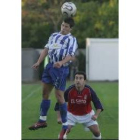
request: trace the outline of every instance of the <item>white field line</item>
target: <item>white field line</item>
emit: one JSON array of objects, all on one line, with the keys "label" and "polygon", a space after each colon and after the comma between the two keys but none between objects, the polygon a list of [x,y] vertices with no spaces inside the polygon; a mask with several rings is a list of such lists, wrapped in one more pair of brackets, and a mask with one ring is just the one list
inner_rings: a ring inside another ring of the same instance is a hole
[{"label": "white field line", "polygon": [[[32,92],[33,86],[22,85],[22,90],[24,88],[26,91],[31,90]],[[22,94],[24,94],[23,91]]]},{"label": "white field line", "polygon": [[39,87],[35,90],[33,91],[25,97],[22,101],[22,104],[24,102],[32,96],[33,94],[41,89],[41,86]]}]

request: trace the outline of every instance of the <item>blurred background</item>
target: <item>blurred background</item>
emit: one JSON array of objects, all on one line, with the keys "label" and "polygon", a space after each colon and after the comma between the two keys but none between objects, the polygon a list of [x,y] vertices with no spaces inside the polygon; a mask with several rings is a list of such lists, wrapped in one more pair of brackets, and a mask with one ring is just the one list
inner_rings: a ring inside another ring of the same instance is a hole
[{"label": "blurred background", "polygon": [[51,33],[56,32],[60,30],[60,26],[63,18],[61,12],[61,6],[64,2],[69,1],[74,2],[77,8],[76,17],[74,15],[75,25],[71,33],[77,38],[78,42],[78,49],[76,53],[76,61],[71,64],[70,69],[70,73],[68,79],[73,81],[73,76],[75,71],[79,70],[81,71],[85,71],[89,80],[101,81],[104,80],[112,80],[110,81],[118,80],[118,0],[22,0],[22,81],[24,82],[37,81],[41,79],[41,75],[45,65],[47,64],[47,58],[43,61],[38,71],[34,71],[31,67],[37,60],[39,56],[41,51],[44,47],[47,42],[49,37]]}]

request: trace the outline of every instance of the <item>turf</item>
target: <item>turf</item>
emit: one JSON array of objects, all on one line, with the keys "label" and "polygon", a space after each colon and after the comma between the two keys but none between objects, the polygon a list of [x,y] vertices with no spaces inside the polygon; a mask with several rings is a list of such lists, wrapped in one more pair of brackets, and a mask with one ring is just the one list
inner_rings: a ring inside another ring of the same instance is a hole
[{"label": "turf", "polygon": [[[42,98],[41,91],[41,83],[38,83],[34,84],[22,84],[22,139],[57,139],[59,133],[61,129],[61,125],[57,124],[56,118],[56,114],[53,108],[56,101],[54,94],[54,90],[52,91],[50,99],[51,99],[51,107],[48,113],[48,127],[46,128],[42,128],[35,131],[32,131],[28,130],[28,127],[33,124],[38,120],[39,116],[39,112],[40,102]],[[100,115],[98,119],[99,126],[102,134],[102,138],[105,139],[118,139],[118,82],[88,82],[88,83],[96,92],[99,98],[103,105],[104,109],[104,110]],[[89,139],[93,138],[91,132],[88,132],[84,131],[83,125],[77,124],[68,135],[68,139]],[[72,82],[67,82],[67,88],[71,83]]]}]

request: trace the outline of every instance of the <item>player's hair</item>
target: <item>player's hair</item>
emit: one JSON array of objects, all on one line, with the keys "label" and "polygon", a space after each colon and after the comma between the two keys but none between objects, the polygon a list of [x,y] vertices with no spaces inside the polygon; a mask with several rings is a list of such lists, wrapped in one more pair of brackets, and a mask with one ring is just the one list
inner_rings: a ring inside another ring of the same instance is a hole
[{"label": "player's hair", "polygon": [[70,18],[66,18],[65,17],[64,22],[70,25],[70,29],[71,28],[75,25],[73,18],[69,17]]},{"label": "player's hair", "polygon": [[86,76],[85,72],[81,71],[79,71],[75,73],[75,77],[77,74],[82,75],[84,76],[84,80],[86,80]]}]

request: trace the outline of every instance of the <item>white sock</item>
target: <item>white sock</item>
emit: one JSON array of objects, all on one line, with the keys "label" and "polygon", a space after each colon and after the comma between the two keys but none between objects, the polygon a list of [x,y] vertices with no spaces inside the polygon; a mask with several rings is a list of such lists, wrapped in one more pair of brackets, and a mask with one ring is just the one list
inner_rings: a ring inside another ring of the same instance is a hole
[{"label": "white sock", "polygon": [[93,139],[101,139],[101,134],[100,132],[100,136],[97,137],[93,135]]},{"label": "white sock", "polygon": [[68,123],[66,122],[64,123],[61,124],[63,125],[68,125]]},{"label": "white sock", "polygon": [[39,119],[43,121],[46,121],[47,120],[47,116],[40,116]]}]

